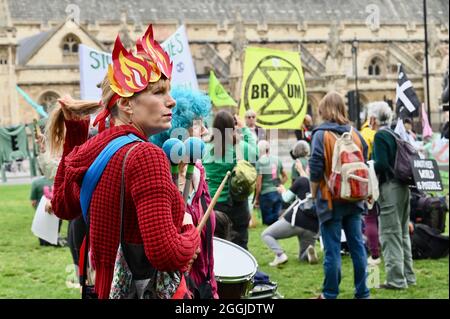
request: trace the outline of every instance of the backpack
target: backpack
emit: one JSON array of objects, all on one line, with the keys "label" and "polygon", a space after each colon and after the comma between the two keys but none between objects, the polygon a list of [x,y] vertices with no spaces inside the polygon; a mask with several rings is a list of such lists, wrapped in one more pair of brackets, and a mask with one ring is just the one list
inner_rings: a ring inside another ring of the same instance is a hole
[{"label": "backpack", "polygon": [[256,183],[257,173],[255,168],[247,161],[243,160],[239,160],[233,169],[229,183],[229,192],[232,199],[238,201],[242,201],[247,200],[248,196],[254,192],[256,187]]},{"label": "backpack", "polygon": [[280,296],[277,291],[278,287],[277,283],[270,280],[269,276],[265,273],[258,270],[252,279],[253,288],[249,292],[248,299],[278,299]]},{"label": "backpack", "polygon": [[411,185],[415,185],[413,174],[413,168],[412,170],[413,163],[413,159],[419,158],[418,153],[412,144],[402,139],[394,132],[388,128],[383,130],[390,133],[395,139],[397,147],[393,171],[394,178],[404,184]]},{"label": "backpack", "polygon": [[341,200],[354,202],[367,199],[370,195],[369,188],[370,183],[369,176],[369,167],[365,164],[363,154],[361,148],[354,142],[354,131],[352,126],[350,131],[343,134],[339,137],[333,131],[327,131],[337,139],[334,145],[330,177],[325,178],[333,200]]},{"label": "backpack", "polygon": [[449,250],[449,237],[440,234],[437,230],[433,229],[427,225],[423,224],[417,224],[413,233],[411,241],[412,251],[412,255],[413,259],[425,259],[429,258],[434,259],[442,258],[448,256]]},{"label": "backpack", "polygon": [[427,225],[441,233],[445,232],[446,215],[448,208],[445,201],[445,197],[429,196],[421,192],[413,191],[412,189],[411,194],[410,204],[411,210],[411,219],[413,223],[418,223]]}]

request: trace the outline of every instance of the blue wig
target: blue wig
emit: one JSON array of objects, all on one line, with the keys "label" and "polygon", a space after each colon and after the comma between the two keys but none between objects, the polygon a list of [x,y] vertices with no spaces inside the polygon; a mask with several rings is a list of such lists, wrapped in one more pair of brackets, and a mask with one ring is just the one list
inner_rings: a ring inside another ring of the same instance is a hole
[{"label": "blue wig", "polygon": [[176,105],[172,111],[172,127],[168,130],[152,136],[150,141],[161,148],[166,140],[170,138],[173,130],[179,128],[190,129],[193,125],[193,121],[202,118],[204,122],[210,114],[211,106],[211,102],[209,96],[199,91],[180,87],[174,87],[171,91],[171,96],[175,99]]}]

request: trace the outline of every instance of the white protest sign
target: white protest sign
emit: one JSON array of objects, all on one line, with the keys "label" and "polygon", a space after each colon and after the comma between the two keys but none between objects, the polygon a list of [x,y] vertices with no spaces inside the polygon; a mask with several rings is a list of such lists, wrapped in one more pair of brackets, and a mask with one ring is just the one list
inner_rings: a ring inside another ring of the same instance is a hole
[{"label": "white protest sign", "polygon": [[163,49],[168,53],[173,63],[172,77],[171,86],[180,86],[193,89],[198,91],[198,84],[194,65],[189,47],[186,30],[183,24],[180,28],[162,44]]},{"label": "white protest sign", "polygon": [[[172,77],[171,86],[181,86],[195,89],[199,89],[194,66],[188,43],[185,26],[183,24],[177,31],[161,44],[164,49],[169,55],[173,64]],[[108,65],[112,62],[112,57],[110,53],[99,51],[82,44],[79,46],[80,68],[80,91],[81,99],[88,100],[100,100],[101,96],[101,89],[96,87],[103,79],[108,69]]]},{"label": "white protest sign", "polygon": [[101,96],[101,89],[96,86],[102,82],[108,69],[108,65],[112,62],[112,58],[111,54],[94,49],[82,44],[79,46],[80,68],[80,97],[84,100],[100,100]]},{"label": "white protest sign", "polygon": [[50,214],[45,211],[45,207],[48,200],[45,196],[42,196],[38,206],[33,220],[31,229],[33,234],[39,238],[43,239],[48,242],[55,245],[58,244],[58,237],[59,219],[54,214]]}]

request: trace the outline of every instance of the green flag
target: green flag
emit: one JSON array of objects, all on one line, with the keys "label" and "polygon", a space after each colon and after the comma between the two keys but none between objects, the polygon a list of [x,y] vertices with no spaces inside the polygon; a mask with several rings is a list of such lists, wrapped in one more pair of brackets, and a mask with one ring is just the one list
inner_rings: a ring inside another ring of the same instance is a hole
[{"label": "green flag", "polygon": [[212,102],[216,107],[233,106],[237,106],[237,103],[233,100],[220,83],[216,77],[213,71],[210,71],[209,86],[209,95]]}]

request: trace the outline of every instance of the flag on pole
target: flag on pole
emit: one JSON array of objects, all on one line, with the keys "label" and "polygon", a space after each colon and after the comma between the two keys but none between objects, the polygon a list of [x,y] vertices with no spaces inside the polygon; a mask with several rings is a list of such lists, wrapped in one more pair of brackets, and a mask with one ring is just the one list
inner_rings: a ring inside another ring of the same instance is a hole
[{"label": "flag on pole", "polygon": [[209,86],[209,96],[212,102],[216,107],[233,106],[237,106],[237,104],[220,83],[216,77],[213,70],[210,71]]},{"label": "flag on pole", "polygon": [[423,130],[422,131],[422,135],[423,139],[427,138],[431,138],[433,136],[433,132],[428,119],[427,112],[426,112],[424,103],[422,103],[422,126]]},{"label": "flag on pole", "polygon": [[43,106],[40,105],[31,99],[31,97],[19,87],[17,86],[16,85],[16,89],[20,94],[36,111],[41,117],[46,118],[48,117],[48,115],[45,111]]},{"label": "flag on pole", "polygon": [[398,73],[398,80],[396,90],[396,101],[397,113],[400,118],[410,117],[414,116],[418,116],[418,111],[421,104],[413,87],[411,82],[406,75],[401,64],[400,63]]},{"label": "flag on pole", "polygon": [[414,143],[414,139],[407,132],[402,119],[400,119],[402,118],[398,119],[397,124],[394,130],[394,132],[398,134],[400,137],[402,139],[407,142],[408,142],[413,145]]}]

